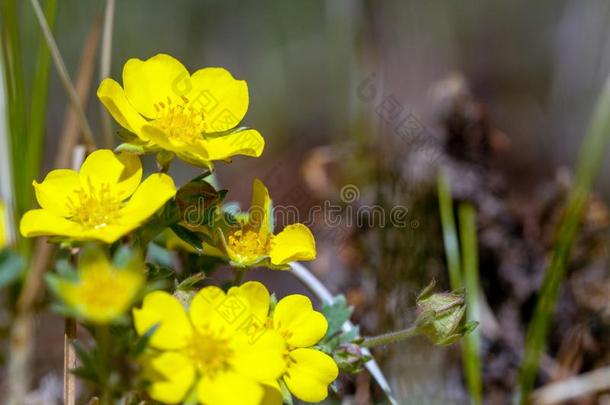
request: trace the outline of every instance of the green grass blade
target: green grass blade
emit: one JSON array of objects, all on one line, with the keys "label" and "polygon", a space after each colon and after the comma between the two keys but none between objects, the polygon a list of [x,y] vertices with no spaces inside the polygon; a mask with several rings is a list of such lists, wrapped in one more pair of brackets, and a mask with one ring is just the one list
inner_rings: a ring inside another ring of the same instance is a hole
[{"label": "green grass blade", "polygon": [[33,9],[52,57],[56,69],[61,82],[67,95],[71,106],[74,110],[77,116],[82,132],[83,141],[90,151],[95,149],[95,140],[90,126],[80,101],[77,93],[71,80],[64,61],[49,27],[48,23],[38,1],[39,0],[30,0]]},{"label": "green grass blade", "polygon": [[533,388],[538,369],[540,356],[545,347],[547,337],[560,288],[565,276],[566,267],[573,241],[579,229],[582,214],[590,189],[604,157],[610,137],[610,76],[605,84],[592,116],[590,126],[580,153],[575,185],[570,194],[565,212],[560,223],[550,262],[544,277],[532,320],[528,327],[524,352],[517,388],[513,400],[513,404],[525,404]]},{"label": "green grass blade", "polygon": [[[460,240],[462,248],[462,264],[467,316],[467,321],[476,321],[480,320],[479,297],[479,282],[478,249],[476,221],[476,215],[474,207],[470,204],[464,203],[459,206],[458,214],[460,233]],[[481,338],[479,328],[464,337],[463,346],[463,357],[466,380],[472,403],[477,405],[482,403],[482,384],[480,351],[481,345]]]},{"label": "green grass blade", "polygon": [[[107,0],[104,17],[101,54],[100,63],[100,82],[105,78],[110,77],[112,50],[112,35],[115,10],[115,0]],[[110,116],[104,106],[100,103],[101,118],[103,141],[104,148],[112,148],[114,143],[114,138]]]},{"label": "green grass blade", "polygon": [[27,114],[27,107],[24,76],[24,62],[21,50],[23,46],[18,23],[20,19],[20,7],[22,3],[15,0],[0,1],[0,39],[3,67],[5,98],[5,128],[1,129],[7,131],[2,142],[6,149],[2,157],[8,161],[9,172],[2,172],[2,193],[11,216],[9,225],[12,229],[11,234],[15,239],[15,243],[23,256],[28,257],[32,241],[20,237],[18,232],[13,231],[17,228],[18,220],[28,207],[26,200],[27,188],[31,186],[24,182],[24,172],[21,168],[23,158],[26,154],[26,139],[28,127],[26,118]]},{"label": "green grass blade", "polygon": [[19,19],[18,4],[17,0],[5,0],[0,3],[2,54],[5,78],[8,125],[12,171],[12,186],[15,190],[13,203],[16,219],[20,216],[24,208],[22,172],[20,168],[21,159],[25,154],[26,117],[25,86],[23,76],[23,60],[21,52],[21,38],[17,23]]},{"label": "green grass blade", "polygon": [[[462,288],[466,288],[467,321],[479,321],[479,310],[478,293],[479,289],[478,266],[478,253],[475,214],[474,208],[468,204],[462,204],[459,209],[460,232],[461,240],[458,239],[449,182],[445,171],[440,171],[437,181],[437,186],[444,243],[451,288],[455,290]],[[462,349],[463,367],[471,402],[477,405],[482,403],[482,388],[480,350],[480,333],[476,330],[464,338]],[[460,243],[462,247],[460,254]]]},{"label": "green grass blade", "polygon": [[451,287],[454,289],[462,288],[463,284],[460,267],[460,254],[454,214],[449,182],[445,171],[440,171],[437,181],[437,186],[444,244]]},{"label": "green grass blade", "polygon": [[[29,124],[27,152],[25,156],[26,165],[22,168],[25,172],[24,180],[27,184],[24,203],[31,205],[33,201],[33,189],[30,185],[32,181],[37,177],[40,169],[44,139],[44,135],[46,112],[50,58],[50,54],[45,42],[42,34],[39,34],[38,47],[33,83],[29,116]],[[53,28],[56,16],[57,6],[57,0],[46,0],[44,12],[50,27]]]}]

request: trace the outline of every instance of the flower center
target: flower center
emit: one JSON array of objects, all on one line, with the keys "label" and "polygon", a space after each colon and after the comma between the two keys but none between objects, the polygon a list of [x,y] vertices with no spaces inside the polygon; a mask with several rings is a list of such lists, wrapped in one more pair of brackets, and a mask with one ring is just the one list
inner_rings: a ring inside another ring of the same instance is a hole
[{"label": "flower center", "polygon": [[191,144],[202,138],[202,134],[206,129],[207,126],[204,120],[204,114],[202,110],[196,108],[189,103],[189,99],[185,96],[181,96],[183,103],[179,103],[173,102],[168,96],[167,103],[161,101],[154,106],[157,112],[157,117],[152,123],[164,132],[172,139],[176,141],[180,141],[187,144]]},{"label": "flower center", "polygon": [[267,325],[270,327],[274,328],[285,340],[289,340],[293,336],[293,332],[288,328],[283,327],[282,322],[278,321],[274,326],[273,319],[269,317]]},{"label": "flower center", "polygon": [[90,180],[87,187],[81,187],[76,193],[74,197],[68,197],[67,205],[72,214],[71,220],[75,221],[88,228],[99,229],[108,226],[117,220],[119,216],[119,211],[122,205],[119,197],[114,194],[109,184],[104,183],[95,187]]},{"label": "flower center", "polygon": [[233,355],[233,351],[230,344],[230,340],[227,338],[220,337],[212,333],[203,333],[195,332],[191,341],[187,348],[187,355],[196,365],[200,373],[205,375],[212,376],[219,372],[227,370],[230,366],[230,360]]},{"label": "flower center", "polygon": [[130,298],[130,289],[126,286],[121,278],[117,277],[116,272],[110,269],[99,268],[88,272],[87,276],[83,278],[77,290],[78,304],[83,304],[93,311],[102,311],[120,308],[128,302]]},{"label": "flower center", "polygon": [[240,229],[235,231],[228,236],[228,247],[237,255],[243,258],[254,258],[262,256],[266,254],[269,248],[269,244],[271,240],[271,237],[261,238],[258,233],[252,230]]}]

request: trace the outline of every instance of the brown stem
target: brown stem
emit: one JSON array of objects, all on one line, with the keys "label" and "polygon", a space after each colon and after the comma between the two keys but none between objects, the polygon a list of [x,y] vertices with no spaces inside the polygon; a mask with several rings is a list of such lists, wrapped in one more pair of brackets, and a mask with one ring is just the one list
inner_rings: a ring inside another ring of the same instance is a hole
[{"label": "brown stem", "polygon": [[64,405],[75,405],[76,401],[76,380],[75,375],[70,371],[76,367],[76,354],[72,342],[76,339],[77,329],[76,321],[72,318],[65,318],[64,341],[64,366],[63,370],[64,376]]},{"label": "brown stem", "polygon": [[[95,60],[101,34],[101,15],[98,14],[90,30],[83,49],[79,64],[79,68],[75,88],[81,105],[85,108],[88,100],[95,69]],[[62,139],[59,145],[59,151],[56,157],[55,164],[56,168],[67,168],[71,166],[72,158],[72,153],[79,140],[81,125],[78,114],[74,108],[67,107],[64,117],[64,123],[62,129]]]}]

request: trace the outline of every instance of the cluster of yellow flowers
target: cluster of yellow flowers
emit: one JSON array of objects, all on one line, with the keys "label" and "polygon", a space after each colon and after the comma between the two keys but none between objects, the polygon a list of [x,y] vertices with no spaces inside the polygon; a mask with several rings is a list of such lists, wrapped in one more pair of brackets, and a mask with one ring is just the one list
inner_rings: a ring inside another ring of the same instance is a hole
[{"label": "cluster of yellow flowers", "polygon": [[[129,135],[128,145],[118,153],[110,150],[96,150],[86,158],[79,171],[62,169],[51,171],[41,183],[33,182],[37,201],[41,208],[28,211],[21,220],[20,231],[24,237],[52,236],[76,246],[88,243],[82,250],[76,272],[48,278],[53,289],[73,315],[93,324],[107,324],[126,318],[130,308],[141,299],[146,286],[147,272],[142,256],[137,254],[127,260],[111,259],[103,246],[134,245],[135,233],[175,197],[177,190],[172,178],[163,172],[151,174],[143,180],[141,158],[133,151],[162,153],[171,158],[176,156],[193,165],[211,170],[215,161],[228,161],[235,155],[261,156],[265,141],[257,130],[237,127],[247,112],[249,99],[246,81],[237,80],[224,68],[204,68],[190,74],[180,61],[161,53],[147,60],[130,59],[123,68],[123,87],[111,78],[103,80],[96,93],[110,113]],[[248,282],[239,286],[238,282],[227,291],[215,286],[203,287],[187,302],[166,291],[156,290],[144,295],[141,308],[132,309],[133,323],[138,334],[151,337],[144,356],[142,375],[149,381],[148,394],[155,400],[171,404],[186,401],[208,404],[281,404],[288,391],[303,401],[316,402],[326,398],[329,384],[337,378],[338,368],[332,357],[314,347],[327,333],[328,320],[313,308],[311,301],[303,295],[289,295],[277,302],[260,282]],[[205,229],[212,242],[201,247],[203,252],[220,256],[240,272],[255,265],[284,270],[291,261],[316,259],[316,247],[312,233],[304,224],[293,224],[274,235],[270,196],[262,181],[254,180],[251,213],[241,216],[237,226]]]},{"label": "cluster of yellow flowers", "polygon": [[151,345],[155,350],[148,362],[155,376],[149,394],[155,399],[168,403],[176,403],[194,394],[200,402],[206,404],[278,404],[282,402],[281,385],[285,386],[297,397],[305,401],[316,402],[326,399],[328,386],[338,375],[337,365],[330,356],[312,347],[326,334],[328,324],[323,315],[313,309],[310,300],[302,295],[289,295],[278,302],[274,309],[270,312],[270,294],[260,282],[249,282],[232,288],[226,293],[218,287],[210,286],[202,289],[194,296],[187,311],[177,298],[165,292],[157,291],[146,296],[141,309],[134,309],[135,330],[141,335],[158,325],[151,338]]}]

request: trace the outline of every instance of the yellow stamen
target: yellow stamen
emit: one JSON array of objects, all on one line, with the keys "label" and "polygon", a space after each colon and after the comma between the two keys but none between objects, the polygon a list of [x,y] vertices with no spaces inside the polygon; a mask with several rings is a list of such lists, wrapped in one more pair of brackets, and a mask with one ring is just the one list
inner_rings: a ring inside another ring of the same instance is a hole
[{"label": "yellow stamen", "polygon": [[273,235],[270,235],[265,238],[261,238],[259,234],[252,230],[240,229],[235,231],[228,236],[228,247],[237,255],[244,259],[260,257],[264,255],[268,252],[271,239]]},{"label": "yellow stamen", "polygon": [[199,372],[204,375],[212,377],[218,373],[227,370],[230,366],[230,361],[233,354],[233,349],[231,348],[229,339],[218,336],[210,331],[202,333],[194,333],[191,341],[187,348],[187,356],[191,358],[198,368]]},{"label": "yellow stamen", "polygon": [[88,271],[86,276],[82,278],[80,283],[75,290],[75,303],[87,305],[89,311],[104,311],[116,307],[117,303],[121,303],[128,302],[132,291],[131,286],[125,285],[125,280],[119,277],[116,271],[106,268],[98,268]]},{"label": "yellow stamen", "polygon": [[93,185],[90,180],[87,187],[81,187],[76,193],[75,198],[68,198],[67,205],[72,214],[71,219],[88,228],[99,229],[109,225],[117,220],[122,203],[117,195],[114,194],[110,185],[105,183],[98,186]]},{"label": "yellow stamen", "polygon": [[181,102],[172,101],[168,96],[167,103],[161,102],[154,104],[159,116],[152,123],[165,132],[172,139],[188,144],[194,143],[196,141],[202,139],[202,134],[206,129],[207,126],[204,120],[204,112],[190,105],[187,97],[181,95]]}]

